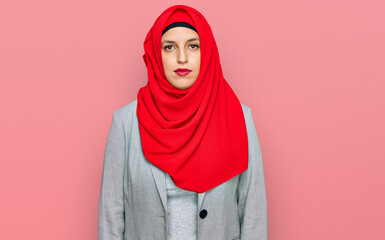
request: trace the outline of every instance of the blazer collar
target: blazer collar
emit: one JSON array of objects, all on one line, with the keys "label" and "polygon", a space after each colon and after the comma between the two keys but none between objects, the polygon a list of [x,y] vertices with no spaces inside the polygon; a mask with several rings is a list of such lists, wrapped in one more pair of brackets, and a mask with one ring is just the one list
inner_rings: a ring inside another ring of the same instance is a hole
[{"label": "blazer collar", "polygon": [[[165,210],[166,213],[167,211],[167,202],[166,177],[166,173],[160,169],[156,166],[149,162],[150,167],[151,169],[152,175],[155,181],[163,206]],[[198,208],[200,212],[202,205],[202,204],[206,194],[206,192],[202,193],[198,193]]]}]

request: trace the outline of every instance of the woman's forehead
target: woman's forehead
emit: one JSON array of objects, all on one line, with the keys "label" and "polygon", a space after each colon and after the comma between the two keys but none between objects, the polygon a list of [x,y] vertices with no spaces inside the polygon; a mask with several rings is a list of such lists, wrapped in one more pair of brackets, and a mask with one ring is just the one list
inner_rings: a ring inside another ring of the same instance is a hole
[{"label": "woman's forehead", "polygon": [[178,40],[188,40],[192,38],[194,38],[194,40],[199,40],[199,35],[193,30],[188,28],[182,27],[175,27],[170,29],[162,36],[162,40],[169,40],[173,41]]}]

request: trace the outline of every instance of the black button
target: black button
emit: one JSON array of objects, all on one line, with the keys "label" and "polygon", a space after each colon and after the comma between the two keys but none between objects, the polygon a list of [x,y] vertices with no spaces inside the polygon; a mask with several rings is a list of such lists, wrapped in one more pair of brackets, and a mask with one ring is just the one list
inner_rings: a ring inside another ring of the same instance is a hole
[{"label": "black button", "polygon": [[199,213],[200,218],[204,219],[207,215],[208,211],[207,213],[207,210],[203,209],[204,210],[200,211],[200,215]]}]

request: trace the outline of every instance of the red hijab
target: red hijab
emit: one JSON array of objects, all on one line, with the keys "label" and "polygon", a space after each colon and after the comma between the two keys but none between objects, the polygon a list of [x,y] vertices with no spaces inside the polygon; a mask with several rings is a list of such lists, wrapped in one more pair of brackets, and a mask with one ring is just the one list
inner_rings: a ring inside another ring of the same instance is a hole
[{"label": "red hijab", "polygon": [[[145,53],[143,57],[148,71],[148,81],[146,86],[140,88],[137,97],[137,112],[142,148],[145,158],[160,169],[169,174],[176,186],[183,189],[200,193],[206,192],[245,171],[248,167],[248,143],[246,127],[241,103],[223,76],[217,46],[211,28],[202,14],[193,8],[183,5],[175,5],[165,10],[157,19],[148,33],[144,42]],[[201,57],[199,77],[189,89],[177,89],[168,82],[164,72],[161,51],[161,38],[163,29],[173,22],[187,22],[197,29],[200,40]]]}]

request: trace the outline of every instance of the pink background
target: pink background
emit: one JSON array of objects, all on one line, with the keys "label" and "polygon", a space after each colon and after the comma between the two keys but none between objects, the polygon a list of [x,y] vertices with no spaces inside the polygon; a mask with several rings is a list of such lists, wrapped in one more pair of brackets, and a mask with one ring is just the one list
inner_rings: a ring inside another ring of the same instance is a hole
[{"label": "pink background", "polygon": [[187,4],[201,11],[212,27],[219,49],[224,75],[243,104],[251,108],[261,145],[264,164],[268,204],[269,240],[385,239],[385,93],[385,2],[380,0],[360,1],[325,0],[263,1],[135,1],[78,1],[22,0],[0,2],[0,104],[1,109],[0,128],[1,135],[0,150],[0,239],[78,240],[97,239],[98,202],[105,145],[113,111],[136,99],[137,90],[146,84],[146,69],[142,59],[144,38],[155,20],[164,9],[175,4]]}]

